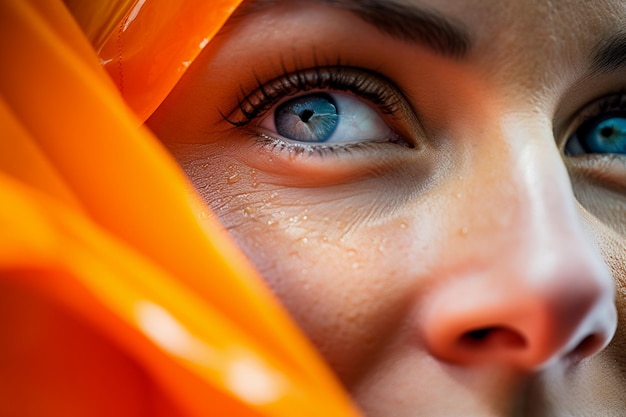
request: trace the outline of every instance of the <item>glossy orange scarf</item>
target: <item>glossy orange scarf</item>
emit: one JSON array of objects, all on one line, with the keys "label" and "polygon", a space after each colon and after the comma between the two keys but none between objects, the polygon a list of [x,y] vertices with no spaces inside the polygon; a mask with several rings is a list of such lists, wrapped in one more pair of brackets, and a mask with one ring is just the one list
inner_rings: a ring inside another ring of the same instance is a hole
[{"label": "glossy orange scarf", "polygon": [[74,17],[60,0],[8,0],[0,3],[0,323],[0,415],[23,416],[355,416],[354,408],[321,361],[217,223],[199,222],[200,213],[206,209],[178,168],[141,123],[155,109],[186,68],[230,15],[240,0],[184,1],[180,0],[90,1],[67,0]]}]

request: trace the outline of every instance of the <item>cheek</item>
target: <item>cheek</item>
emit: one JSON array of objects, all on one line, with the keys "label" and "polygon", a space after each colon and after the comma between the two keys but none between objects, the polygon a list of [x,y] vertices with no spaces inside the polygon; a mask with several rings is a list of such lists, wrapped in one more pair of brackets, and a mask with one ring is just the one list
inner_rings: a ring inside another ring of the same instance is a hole
[{"label": "cheek", "polygon": [[[437,235],[446,236],[440,223],[442,207],[412,207],[411,211],[420,211],[418,218],[408,215],[408,206],[392,213],[385,209],[389,200],[382,197],[378,185],[368,186],[367,182],[342,186],[301,188],[280,186],[272,183],[265,174],[254,170],[208,144],[202,148],[171,145],[170,149],[211,209],[259,271],[275,294],[347,385],[363,371],[388,341],[389,337],[407,317],[407,311],[419,304],[414,301],[428,280],[415,278],[428,276],[429,265],[426,260],[440,259],[431,252]],[[211,156],[199,159],[198,154]]]},{"label": "cheek", "polygon": [[[609,223],[598,221],[597,213],[606,212],[606,207],[600,204],[601,211],[591,213],[582,209],[582,215],[595,239],[603,258],[611,271],[615,283],[616,293],[616,304],[618,316],[618,326],[615,336],[605,351],[601,352],[598,356],[595,365],[604,371],[598,372],[597,383],[593,386],[600,387],[593,392],[608,402],[618,398],[622,408],[624,404],[623,389],[619,389],[616,394],[615,389],[615,384],[608,384],[613,378],[619,381],[618,387],[623,387],[626,382],[626,239],[624,232],[625,222],[623,217],[618,221]],[[594,200],[586,199],[585,204]]]},{"label": "cheek", "polygon": [[618,327],[615,337],[604,354],[602,355],[613,363],[617,363],[624,380],[626,380],[626,219],[626,199],[622,193],[613,191],[610,187],[600,187],[596,183],[587,181],[582,178],[574,177],[574,189],[578,200],[583,207],[583,216],[587,219],[586,223],[594,235],[603,257],[610,269],[616,285],[616,303],[618,315]]}]

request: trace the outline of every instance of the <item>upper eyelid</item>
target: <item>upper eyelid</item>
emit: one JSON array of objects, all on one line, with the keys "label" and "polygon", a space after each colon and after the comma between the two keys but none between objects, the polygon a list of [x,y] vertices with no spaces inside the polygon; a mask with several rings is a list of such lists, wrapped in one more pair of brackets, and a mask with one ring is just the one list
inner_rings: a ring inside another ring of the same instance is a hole
[{"label": "upper eyelid", "polygon": [[587,104],[580,110],[576,114],[573,120],[578,127],[587,120],[591,118],[599,115],[602,113],[614,110],[626,110],[626,92],[622,90],[620,91],[602,96]]},{"label": "upper eyelid", "polygon": [[[626,89],[622,89],[606,94],[589,101],[572,113],[572,115],[561,123],[559,128],[554,130],[556,137],[562,138],[560,141],[563,147],[569,139],[582,124],[588,120],[599,115],[604,112],[612,110],[626,110]],[[618,106],[613,108],[609,106]]]},{"label": "upper eyelid", "polygon": [[[305,92],[317,89],[351,91],[363,98],[372,102],[380,107],[382,112],[386,114],[392,114],[401,102],[406,103],[406,99],[397,86],[383,76],[374,72],[356,67],[339,65],[316,66],[303,69],[296,69],[290,72],[283,66],[283,74],[263,83],[255,73],[256,88],[248,94],[240,85],[240,96],[236,107],[226,114],[220,112],[223,118],[231,124],[239,127],[247,125],[251,120],[261,116],[268,111],[283,97],[300,92]],[[238,120],[235,118],[238,111],[243,118]]]}]

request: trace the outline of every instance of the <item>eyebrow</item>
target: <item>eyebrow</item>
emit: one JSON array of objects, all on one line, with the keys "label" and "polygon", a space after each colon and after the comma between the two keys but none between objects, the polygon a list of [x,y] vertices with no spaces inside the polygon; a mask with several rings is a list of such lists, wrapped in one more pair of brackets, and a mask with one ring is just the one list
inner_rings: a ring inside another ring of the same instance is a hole
[{"label": "eyebrow", "polygon": [[[401,4],[387,0],[312,0],[318,3],[325,4],[340,9],[349,11],[372,26],[396,39],[422,45],[441,55],[452,58],[461,58],[467,55],[472,46],[469,34],[464,25],[443,16],[438,11],[415,5]],[[258,7],[262,8],[286,2],[284,0],[258,0],[248,3],[244,3],[242,15],[255,11]]]},{"label": "eyebrow", "polygon": [[592,57],[591,66],[591,71],[594,75],[614,72],[618,70],[626,68],[626,33],[621,33],[599,42]]}]

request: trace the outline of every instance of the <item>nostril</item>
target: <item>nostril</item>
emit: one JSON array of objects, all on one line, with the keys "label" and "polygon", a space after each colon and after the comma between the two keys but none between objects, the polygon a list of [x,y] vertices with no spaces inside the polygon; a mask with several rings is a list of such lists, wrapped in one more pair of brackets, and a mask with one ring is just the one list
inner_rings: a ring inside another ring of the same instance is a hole
[{"label": "nostril", "polygon": [[584,338],[572,351],[567,354],[567,358],[573,361],[579,361],[587,357],[592,355],[601,349],[604,344],[604,339],[600,336],[595,334],[591,334]]},{"label": "nostril", "polygon": [[510,350],[521,350],[527,348],[527,341],[519,332],[511,328],[504,326],[491,326],[468,331],[461,335],[457,342],[458,348],[469,351],[483,351]]}]

